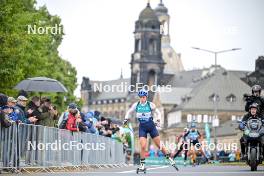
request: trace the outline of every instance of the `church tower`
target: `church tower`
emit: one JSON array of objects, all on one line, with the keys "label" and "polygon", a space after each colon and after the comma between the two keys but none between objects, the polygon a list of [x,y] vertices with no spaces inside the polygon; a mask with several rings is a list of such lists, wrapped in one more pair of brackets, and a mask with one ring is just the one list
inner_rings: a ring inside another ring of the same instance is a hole
[{"label": "church tower", "polygon": [[132,58],[130,63],[131,65],[131,85],[135,85],[138,83],[142,83],[149,86],[156,85],[160,85],[163,74],[164,67],[165,63],[162,57],[161,48],[161,38],[162,36],[160,32],[160,22],[154,10],[150,6],[148,2],[146,8],[142,10],[140,14],[138,19],[135,24],[135,32],[134,30],[135,44],[134,53],[132,54]]},{"label": "church tower", "polygon": [[172,47],[170,41],[171,43],[170,34],[170,16],[168,13],[168,8],[166,8],[162,0],[160,0],[160,2],[156,8],[155,7],[155,12],[161,24],[160,30],[161,36],[162,34],[161,41],[162,41],[161,44],[162,58],[163,58],[166,64],[164,68],[164,74],[169,75],[174,75],[178,73],[179,72],[184,71],[184,69],[181,58],[181,54],[175,52],[175,51]]}]

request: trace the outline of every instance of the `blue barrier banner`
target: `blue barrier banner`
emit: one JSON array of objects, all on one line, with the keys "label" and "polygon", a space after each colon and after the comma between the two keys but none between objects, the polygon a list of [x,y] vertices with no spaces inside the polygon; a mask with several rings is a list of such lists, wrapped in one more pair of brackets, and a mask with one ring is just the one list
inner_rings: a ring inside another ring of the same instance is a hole
[{"label": "blue barrier banner", "polygon": [[205,123],[205,131],[207,143],[210,144],[210,131],[209,124],[207,123]]},{"label": "blue barrier banner", "polygon": [[[169,164],[165,157],[150,157],[146,158],[146,165],[169,165]],[[176,165],[184,165],[184,159],[182,157],[178,157],[175,159]],[[186,161],[187,166],[188,165],[192,162],[188,159]]]}]

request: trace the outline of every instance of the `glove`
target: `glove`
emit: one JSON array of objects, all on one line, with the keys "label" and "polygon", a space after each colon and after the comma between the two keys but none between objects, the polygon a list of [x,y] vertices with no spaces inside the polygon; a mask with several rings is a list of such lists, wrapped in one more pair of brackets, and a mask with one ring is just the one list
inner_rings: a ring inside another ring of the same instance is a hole
[{"label": "glove", "polygon": [[159,118],[158,121],[157,119],[155,123],[156,127],[160,128],[161,126]]},{"label": "glove", "polygon": [[242,121],[239,125],[239,129],[243,131],[245,129],[245,125]]},{"label": "glove", "polygon": [[123,124],[124,126],[128,124],[128,119],[124,119]]}]

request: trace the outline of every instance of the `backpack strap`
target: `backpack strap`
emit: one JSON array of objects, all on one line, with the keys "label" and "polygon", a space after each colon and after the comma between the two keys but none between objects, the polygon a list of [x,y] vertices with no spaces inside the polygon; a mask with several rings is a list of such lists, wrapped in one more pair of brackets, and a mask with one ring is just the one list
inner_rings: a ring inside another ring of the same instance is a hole
[{"label": "backpack strap", "polygon": [[138,112],[138,107],[140,103],[139,100],[136,106],[136,112]]},{"label": "backpack strap", "polygon": [[152,118],[154,118],[153,115],[153,109],[152,109],[149,101],[147,101],[147,104],[150,109]]}]

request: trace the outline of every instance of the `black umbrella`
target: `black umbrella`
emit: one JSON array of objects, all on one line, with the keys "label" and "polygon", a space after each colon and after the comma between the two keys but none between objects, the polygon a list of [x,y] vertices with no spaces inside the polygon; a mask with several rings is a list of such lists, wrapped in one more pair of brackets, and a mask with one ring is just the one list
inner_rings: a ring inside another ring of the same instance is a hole
[{"label": "black umbrella", "polygon": [[65,88],[63,84],[62,84],[58,81],[57,80],[44,77],[36,77],[32,78],[29,78],[25,80],[22,81],[15,86],[14,89],[21,90],[36,92],[68,92],[66,88]]}]

